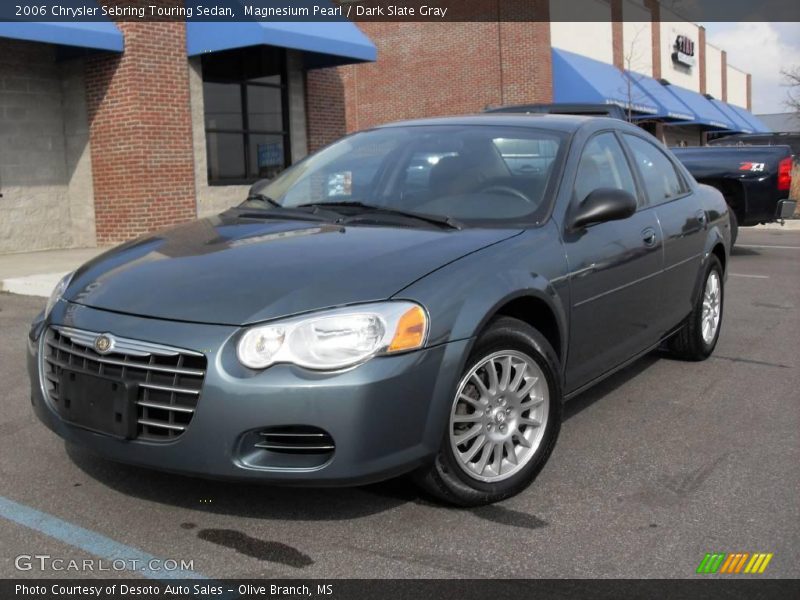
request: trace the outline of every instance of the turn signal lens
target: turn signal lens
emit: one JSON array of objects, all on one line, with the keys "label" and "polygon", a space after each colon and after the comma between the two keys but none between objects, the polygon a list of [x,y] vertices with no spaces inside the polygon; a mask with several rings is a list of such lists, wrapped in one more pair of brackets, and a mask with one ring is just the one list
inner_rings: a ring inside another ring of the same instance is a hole
[{"label": "turn signal lens", "polygon": [[424,341],[427,327],[427,318],[425,313],[421,307],[417,306],[413,306],[404,313],[400,318],[393,338],[387,349],[389,353],[409,350],[421,347]]}]

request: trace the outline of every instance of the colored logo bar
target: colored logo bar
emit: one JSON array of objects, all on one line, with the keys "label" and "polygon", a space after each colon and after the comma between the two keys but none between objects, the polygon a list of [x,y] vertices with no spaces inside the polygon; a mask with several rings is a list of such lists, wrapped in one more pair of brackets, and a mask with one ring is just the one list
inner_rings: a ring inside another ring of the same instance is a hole
[{"label": "colored logo bar", "polygon": [[706,553],[696,571],[699,574],[713,574],[717,573],[724,574],[757,574],[764,573],[774,553]]}]

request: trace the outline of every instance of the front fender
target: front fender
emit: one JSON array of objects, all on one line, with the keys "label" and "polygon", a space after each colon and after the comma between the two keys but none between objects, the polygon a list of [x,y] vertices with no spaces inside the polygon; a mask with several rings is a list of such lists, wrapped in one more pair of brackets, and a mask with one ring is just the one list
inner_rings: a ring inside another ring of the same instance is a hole
[{"label": "front fender", "polygon": [[527,231],[521,235],[491,246],[451,263],[420,280],[398,293],[395,297],[417,301],[424,305],[431,316],[429,344],[434,345],[464,339],[474,339],[498,311],[507,303],[522,297],[534,298],[545,304],[555,318],[562,350],[567,346],[569,292],[566,276],[567,265],[563,247],[555,226],[551,224]]}]

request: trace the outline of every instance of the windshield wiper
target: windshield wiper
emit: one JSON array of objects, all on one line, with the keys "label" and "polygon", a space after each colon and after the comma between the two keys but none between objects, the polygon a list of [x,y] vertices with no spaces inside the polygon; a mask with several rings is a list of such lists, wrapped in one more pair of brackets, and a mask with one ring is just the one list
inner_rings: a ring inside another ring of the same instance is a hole
[{"label": "windshield wiper", "polygon": [[343,201],[339,202],[324,202],[299,205],[298,208],[309,207],[344,208],[356,208],[372,214],[376,213],[391,216],[396,216],[418,220],[439,226],[459,230],[463,229],[464,225],[460,222],[452,217],[426,214],[385,207],[366,204],[358,201]]},{"label": "windshield wiper", "polygon": [[249,211],[245,208],[240,208],[237,214],[238,218],[247,219],[259,219],[294,220],[324,223],[336,222],[336,218],[332,219],[326,215],[315,214],[310,212],[294,211],[290,209],[272,210],[255,210]]},{"label": "windshield wiper", "polygon": [[264,194],[260,193],[254,193],[247,196],[244,202],[252,201],[256,201],[264,203],[274,207],[282,208],[282,206],[276,201],[270,197]]},{"label": "windshield wiper", "polygon": [[261,218],[296,218],[308,220],[323,221],[339,221],[341,215],[334,211],[324,210],[317,206],[308,205],[312,210],[303,210],[303,207],[287,207],[280,204],[269,196],[260,193],[256,193],[248,196],[243,204],[235,207],[246,212],[248,207],[244,206],[245,203],[253,201],[268,205],[271,209],[254,213],[247,213],[245,216]]}]

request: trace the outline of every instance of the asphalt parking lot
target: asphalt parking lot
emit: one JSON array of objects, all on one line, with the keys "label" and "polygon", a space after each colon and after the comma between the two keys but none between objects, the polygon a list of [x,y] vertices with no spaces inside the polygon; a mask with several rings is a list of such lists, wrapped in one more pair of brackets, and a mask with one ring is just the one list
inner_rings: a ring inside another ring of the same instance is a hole
[{"label": "asphalt parking lot", "polygon": [[[0,294],[0,477],[6,517],[0,517],[0,577],[63,577],[58,571],[16,571],[14,558],[21,554],[42,554],[80,560],[108,552],[92,535],[157,557],[193,560],[193,571],[212,578],[420,577],[497,578],[590,577],[691,577],[706,552],[774,552],[764,577],[799,577],[800,569],[800,230],[743,230],[730,264],[722,335],[714,357],[703,363],[683,363],[653,353],[567,405],[562,433],[551,460],[531,489],[499,505],[470,510],[445,509],[420,496],[410,483],[402,479],[356,489],[291,489],[197,480],[110,463],[64,443],[36,420],[30,407],[24,356],[26,326],[44,304],[44,299]],[[58,526],[46,534],[18,523],[29,507],[48,514]],[[81,532],[78,548],[68,543],[75,530]],[[142,573],[121,572],[102,575],[132,577]]]}]

